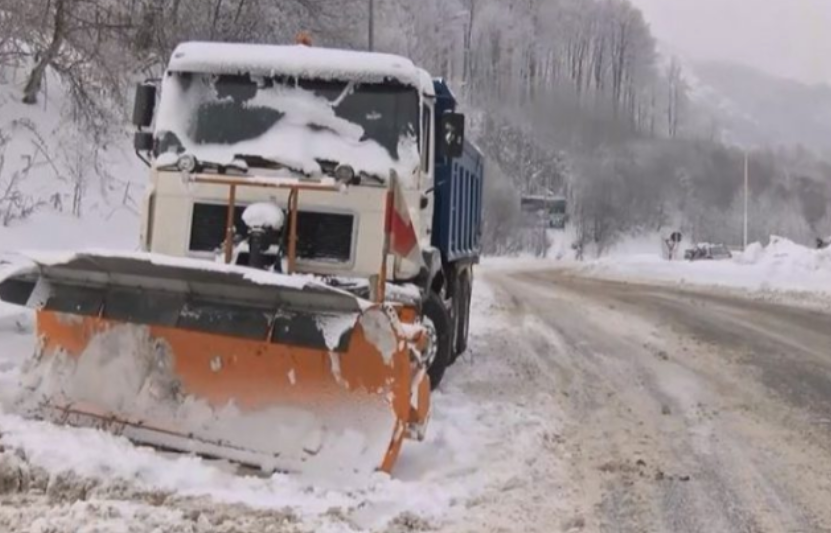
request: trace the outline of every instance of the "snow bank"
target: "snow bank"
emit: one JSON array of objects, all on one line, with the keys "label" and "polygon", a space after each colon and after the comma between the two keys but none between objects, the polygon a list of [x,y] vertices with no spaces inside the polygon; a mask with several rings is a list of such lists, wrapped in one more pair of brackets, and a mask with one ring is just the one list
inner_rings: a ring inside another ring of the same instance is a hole
[{"label": "snow bank", "polygon": [[568,226],[563,230],[548,230],[547,235],[549,246],[546,257],[557,260],[568,260],[575,259],[576,255],[576,251],[572,246],[576,239],[575,231],[572,226]]},{"label": "snow bank", "polygon": [[584,264],[569,265],[584,274],[609,278],[645,281],[656,281],[730,287],[754,291],[795,292],[808,292],[816,295],[831,296],[831,249],[819,250],[805,247],[780,237],[772,237],[768,246],[753,242],[744,252],[734,253],[733,259],[716,261],[701,260],[692,262],[683,260],[667,261],[658,253],[618,254]]},{"label": "snow bank", "polygon": [[[29,69],[0,66],[0,159],[0,191],[0,246],[7,247],[5,240],[14,227],[35,217],[68,215],[73,212],[98,221],[98,227],[89,227],[101,235],[101,225],[110,223],[123,210],[136,213],[148,172],[133,152],[131,127],[127,124],[111,124],[105,142],[96,142],[92,134],[73,120],[73,112],[67,86],[59,76],[49,69],[44,83],[45,91],[39,95],[38,104],[28,105],[21,103],[22,91]],[[40,235],[40,239],[54,239],[56,234],[65,234],[66,230],[56,225],[51,233]]]},{"label": "snow bank", "polygon": [[22,250],[44,252],[54,250],[63,250],[93,245],[112,250],[128,251],[137,249],[139,245],[139,218],[135,213],[125,209],[118,209],[105,216],[92,215],[82,218],[52,211],[37,212],[25,220],[17,220],[5,227],[0,227],[0,255],[10,256]]},{"label": "snow bank", "polygon": [[[637,255],[654,255],[661,256],[665,253],[664,240],[668,237],[659,233],[646,233],[619,240],[602,255],[606,257],[621,257]],[[686,247],[684,242],[679,247],[679,249]]]}]

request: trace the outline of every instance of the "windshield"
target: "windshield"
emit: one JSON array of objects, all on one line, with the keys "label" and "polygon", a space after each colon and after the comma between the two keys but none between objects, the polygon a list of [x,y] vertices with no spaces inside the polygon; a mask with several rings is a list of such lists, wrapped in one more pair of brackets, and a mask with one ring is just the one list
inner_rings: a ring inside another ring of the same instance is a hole
[{"label": "windshield", "polygon": [[419,95],[415,89],[395,82],[379,84],[272,77],[258,78],[247,75],[215,75],[184,73],[170,73],[165,80],[159,117],[156,128],[157,153],[191,153],[201,161],[227,165],[238,157],[254,156],[275,160],[306,173],[315,174],[322,172],[321,163],[328,162],[348,164],[361,171],[386,177],[391,169],[411,174],[419,161],[418,149]]}]

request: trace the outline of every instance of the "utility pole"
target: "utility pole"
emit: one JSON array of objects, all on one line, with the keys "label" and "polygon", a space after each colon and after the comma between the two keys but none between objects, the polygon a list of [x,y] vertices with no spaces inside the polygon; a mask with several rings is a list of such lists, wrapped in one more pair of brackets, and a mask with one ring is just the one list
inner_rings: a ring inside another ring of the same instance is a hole
[{"label": "utility pole", "polygon": [[743,248],[746,249],[748,244],[748,209],[749,187],[749,166],[748,153],[745,149],[744,156],[744,214],[743,221],[744,225],[743,234]]},{"label": "utility pole", "polygon": [[369,0],[369,6],[368,29],[368,47],[369,51],[374,51],[374,0]]}]

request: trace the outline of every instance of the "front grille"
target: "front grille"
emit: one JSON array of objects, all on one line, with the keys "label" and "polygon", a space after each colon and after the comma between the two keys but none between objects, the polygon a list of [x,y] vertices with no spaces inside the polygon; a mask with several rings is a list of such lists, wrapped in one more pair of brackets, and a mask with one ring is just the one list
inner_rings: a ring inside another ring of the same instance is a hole
[{"label": "front grille", "polygon": [[[297,233],[297,259],[333,262],[349,262],[351,257],[354,216],[347,214],[325,213],[300,210],[298,214]],[[193,207],[193,216],[190,239],[190,250],[198,252],[213,252],[220,249],[224,240],[225,225],[227,214],[227,205],[196,203]],[[242,220],[242,216],[245,206],[239,206],[235,211],[235,230],[238,235],[247,237],[248,230]]]}]

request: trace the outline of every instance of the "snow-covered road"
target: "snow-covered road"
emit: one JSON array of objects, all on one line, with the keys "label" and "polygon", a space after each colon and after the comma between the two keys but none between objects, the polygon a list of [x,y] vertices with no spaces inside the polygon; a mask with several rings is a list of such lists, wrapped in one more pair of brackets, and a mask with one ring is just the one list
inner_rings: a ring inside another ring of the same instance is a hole
[{"label": "snow-covered road", "polygon": [[556,393],[564,413],[556,454],[567,462],[563,492],[539,501],[537,509],[553,498],[567,503],[569,510],[548,531],[635,532],[831,532],[831,423],[831,315],[816,309],[789,306],[703,288],[690,289],[585,278],[562,271],[530,270],[520,272],[504,269],[489,276],[497,301],[505,302],[517,333],[538,349],[527,352],[531,387],[544,383]]}]

